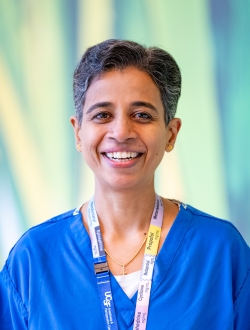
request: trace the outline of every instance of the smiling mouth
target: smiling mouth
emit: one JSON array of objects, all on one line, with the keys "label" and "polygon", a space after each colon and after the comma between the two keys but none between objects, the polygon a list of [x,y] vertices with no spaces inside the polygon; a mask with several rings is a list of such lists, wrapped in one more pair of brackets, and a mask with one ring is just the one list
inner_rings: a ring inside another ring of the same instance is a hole
[{"label": "smiling mouth", "polygon": [[128,152],[122,151],[124,152],[112,152],[104,153],[105,156],[110,159],[114,161],[121,162],[125,162],[132,159],[136,158],[141,155],[141,153],[135,152]]}]

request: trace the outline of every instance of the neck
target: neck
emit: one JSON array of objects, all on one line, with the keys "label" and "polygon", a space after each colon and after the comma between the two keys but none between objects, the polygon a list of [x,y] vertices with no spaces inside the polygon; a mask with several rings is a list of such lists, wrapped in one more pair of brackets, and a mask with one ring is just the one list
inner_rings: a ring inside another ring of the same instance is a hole
[{"label": "neck", "polygon": [[95,190],[95,204],[103,235],[123,237],[130,235],[136,232],[147,232],[154,206],[155,202],[155,195],[154,186],[146,189],[131,189],[123,191],[110,191],[99,186]]}]

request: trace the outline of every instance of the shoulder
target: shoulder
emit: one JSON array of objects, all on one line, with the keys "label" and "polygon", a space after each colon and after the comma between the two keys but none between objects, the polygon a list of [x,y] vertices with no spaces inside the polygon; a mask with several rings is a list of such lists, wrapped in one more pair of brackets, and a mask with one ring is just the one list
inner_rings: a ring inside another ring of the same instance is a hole
[{"label": "shoulder", "polygon": [[184,218],[189,219],[188,235],[193,244],[199,246],[199,251],[206,251],[207,255],[222,256],[231,260],[232,263],[236,264],[240,263],[245,264],[248,269],[250,269],[250,249],[246,242],[236,227],[229,221],[215,217],[199,210],[189,205],[184,205],[182,214]]},{"label": "shoulder", "polygon": [[197,227],[198,230],[202,233],[203,230],[206,235],[208,235],[212,234],[214,236],[218,235],[219,237],[223,238],[234,238],[236,239],[243,240],[242,236],[238,230],[230,221],[219,218],[199,210],[189,205],[184,205],[185,209],[186,212],[189,216],[192,221],[193,226]]},{"label": "shoulder", "polygon": [[36,254],[40,253],[40,255],[48,253],[61,239],[63,235],[67,235],[69,223],[74,217],[74,210],[69,211],[54,217],[46,221],[31,228],[24,233],[10,251],[6,264],[10,268],[19,265],[23,266],[29,263],[30,260],[34,258]]},{"label": "shoulder", "polygon": [[63,249],[68,242],[70,242],[71,232],[69,229],[71,224],[74,220],[74,210],[72,210],[54,217],[42,223],[31,228],[23,234],[11,250],[3,268],[0,274],[0,282],[1,284],[0,295],[4,295],[0,299],[8,299],[15,302],[13,306],[18,306],[19,311],[24,318],[27,318],[28,312],[29,299],[30,291],[34,286],[38,286],[46,269],[50,270],[55,268],[60,256],[64,257]]},{"label": "shoulder", "polygon": [[[52,218],[35,226],[32,227],[25,232],[17,242],[11,251],[17,247],[18,247],[19,249],[22,244],[28,244],[30,240],[34,240],[38,242],[41,241],[44,243],[48,240],[50,240],[52,236],[56,233],[62,232],[63,228],[67,228],[68,222],[69,221],[73,218],[74,210],[70,210],[70,211],[63,213]],[[33,241],[32,244],[34,243]]]},{"label": "shoulder", "polygon": [[213,276],[222,276],[224,283],[227,279],[232,285],[232,292],[234,300],[235,301],[241,291],[250,293],[250,287],[246,280],[249,276],[250,272],[250,249],[240,233],[234,225],[230,222],[213,216],[188,205],[182,205],[180,214],[182,217],[181,222],[187,223],[187,228],[185,236],[183,240],[185,248],[185,253],[192,258],[194,262],[193,267],[200,266],[201,268],[206,270],[206,275],[210,274]]},{"label": "shoulder", "polygon": [[79,213],[75,214],[73,210],[67,212],[54,217],[46,221],[31,228],[23,234],[11,250],[1,273],[2,277],[5,278],[5,283],[16,283],[15,286],[18,287],[17,283],[27,282],[27,287],[32,272],[43,269],[49,260],[54,260],[54,264],[63,254],[63,250],[72,242],[72,237],[70,228],[71,224],[82,215]]},{"label": "shoulder", "polygon": [[184,223],[187,227],[186,238],[190,240],[190,244],[196,249],[198,245],[199,254],[203,251],[205,253],[217,255],[222,254],[226,257],[231,258],[236,262],[237,256],[241,256],[241,260],[246,262],[250,267],[250,249],[243,237],[236,227],[231,222],[211,215],[201,211],[189,205],[182,204],[179,214],[180,224]]}]

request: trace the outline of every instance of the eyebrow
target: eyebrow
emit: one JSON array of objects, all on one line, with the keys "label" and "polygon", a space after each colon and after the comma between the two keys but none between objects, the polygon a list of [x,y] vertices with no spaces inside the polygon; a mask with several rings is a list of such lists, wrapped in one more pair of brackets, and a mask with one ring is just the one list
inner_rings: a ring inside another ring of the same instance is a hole
[{"label": "eyebrow", "polygon": [[144,107],[149,108],[156,112],[158,112],[157,108],[155,106],[148,102],[140,101],[135,101],[134,103],[133,101],[131,105],[137,107]]},{"label": "eyebrow", "polygon": [[112,103],[110,102],[99,102],[94,104],[86,111],[86,115],[87,114],[91,113],[94,109],[99,108],[104,108],[111,107],[112,105]]},{"label": "eyebrow", "polygon": [[[158,112],[157,108],[150,103],[149,102],[139,101],[135,101],[131,103],[131,106],[136,107],[144,107],[149,108],[156,112]],[[113,106],[111,102],[99,102],[94,104],[86,111],[86,114],[88,114],[90,113],[97,108],[105,108]]]}]

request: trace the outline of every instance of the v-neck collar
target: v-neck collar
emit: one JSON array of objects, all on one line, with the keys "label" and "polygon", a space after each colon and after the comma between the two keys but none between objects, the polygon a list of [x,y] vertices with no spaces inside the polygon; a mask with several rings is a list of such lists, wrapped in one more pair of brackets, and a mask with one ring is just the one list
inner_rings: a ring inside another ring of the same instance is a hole
[{"label": "v-neck collar", "polygon": [[[152,281],[151,297],[153,296],[158,287],[166,276],[177,251],[181,244],[192,218],[192,214],[187,209],[186,205],[181,204],[176,218],[173,223],[158,255],[155,263]],[[73,213],[73,220],[70,221],[69,225],[75,241],[78,247],[80,252],[83,256],[94,273],[94,271],[90,237],[87,232],[82,220],[82,215],[78,209]],[[115,304],[115,307],[121,314],[127,326],[129,327],[133,324],[137,295],[137,291],[131,299],[127,296],[118,283],[112,273],[110,273],[112,293]]]}]

